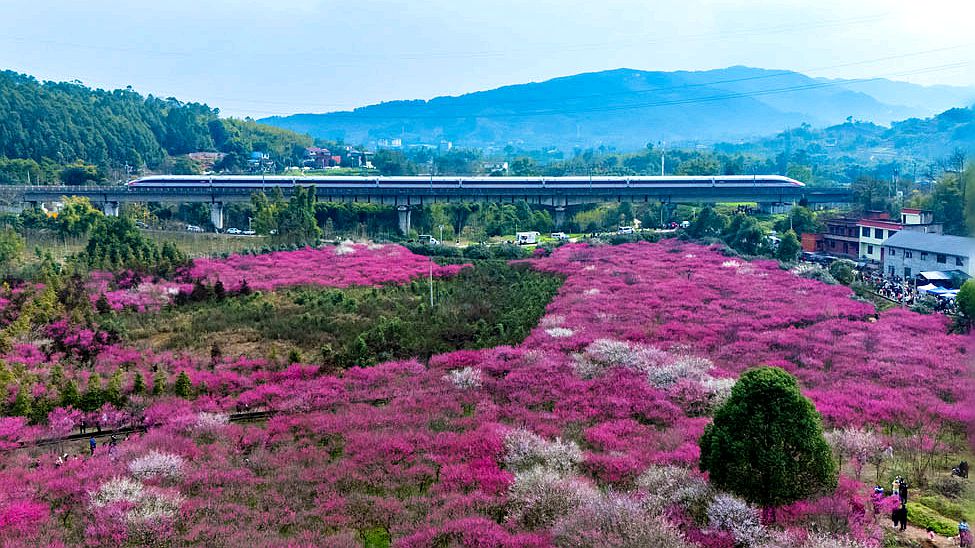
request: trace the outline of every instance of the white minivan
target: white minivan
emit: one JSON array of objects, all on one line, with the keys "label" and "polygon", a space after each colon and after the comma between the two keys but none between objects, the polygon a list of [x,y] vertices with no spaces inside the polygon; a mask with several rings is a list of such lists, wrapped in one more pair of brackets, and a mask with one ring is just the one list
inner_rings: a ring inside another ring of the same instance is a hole
[{"label": "white minivan", "polygon": [[635,232],[634,227],[630,226],[621,226],[618,230],[618,234],[632,234]]}]

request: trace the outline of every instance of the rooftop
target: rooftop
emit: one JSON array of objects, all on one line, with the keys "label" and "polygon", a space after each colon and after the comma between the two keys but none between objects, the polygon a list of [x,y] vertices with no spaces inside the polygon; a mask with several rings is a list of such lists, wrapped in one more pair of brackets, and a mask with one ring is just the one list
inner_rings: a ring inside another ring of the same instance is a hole
[{"label": "rooftop", "polygon": [[904,228],[904,224],[886,220],[881,220],[863,219],[858,222],[858,226],[864,226],[896,230],[900,230]]},{"label": "rooftop", "polygon": [[901,248],[964,256],[970,256],[975,254],[975,239],[971,238],[910,231],[905,230],[897,233],[886,240],[883,246]]}]

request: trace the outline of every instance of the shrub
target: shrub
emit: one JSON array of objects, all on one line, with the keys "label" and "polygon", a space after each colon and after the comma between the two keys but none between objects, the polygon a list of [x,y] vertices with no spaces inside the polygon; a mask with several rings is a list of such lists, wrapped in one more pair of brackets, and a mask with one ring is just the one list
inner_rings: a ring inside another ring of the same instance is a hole
[{"label": "shrub", "polygon": [[700,475],[684,467],[659,465],[650,467],[639,476],[635,482],[638,491],[644,496],[643,501],[644,507],[652,514],[660,514],[675,505],[695,516],[701,514],[710,499],[711,491],[707,481]]},{"label": "shrub", "polygon": [[565,442],[558,438],[550,442],[525,429],[519,429],[509,432],[505,437],[504,442],[505,454],[504,461],[506,466],[513,471],[525,471],[535,468],[542,468],[561,474],[571,472],[583,459],[583,455],[577,444],[573,442]]},{"label": "shrub", "polygon": [[746,547],[755,546],[765,537],[765,530],[760,520],[759,511],[742,500],[731,495],[722,493],[716,496],[708,508],[707,513],[709,528],[713,530],[730,532],[734,539],[736,546],[742,546]]},{"label": "shrub", "polygon": [[929,495],[918,498],[916,502],[925,506],[952,520],[959,521],[965,518],[964,511],[960,505],[945,498],[933,495]]},{"label": "shrub", "polygon": [[818,281],[830,285],[838,285],[839,283],[830,273],[828,270],[819,265],[802,263],[791,269],[791,272],[801,277]]},{"label": "shrub", "polygon": [[677,528],[660,517],[649,515],[639,502],[623,495],[612,493],[586,501],[556,522],[552,529],[553,538],[557,546],[594,548],[608,546],[627,548],[653,547],[658,548],[681,548],[689,546]]},{"label": "shrub", "polygon": [[964,494],[967,488],[967,482],[963,479],[956,476],[943,476],[933,481],[931,486],[934,491],[946,497],[953,499],[961,498]]},{"label": "shrub", "polygon": [[134,477],[144,480],[159,477],[173,479],[180,477],[185,463],[183,458],[177,455],[159,452],[154,450],[147,454],[134,460],[129,463],[129,469]]},{"label": "shrub", "polygon": [[908,522],[922,529],[932,528],[936,534],[946,536],[955,536],[958,532],[958,522],[945,517],[924,505],[917,502],[907,502]]},{"label": "shrub", "polygon": [[593,486],[580,478],[572,477],[567,478],[552,470],[543,468],[536,468],[517,473],[515,479],[508,492],[508,520],[530,529],[550,526],[561,517],[567,515],[576,508],[599,497],[599,491]]},{"label": "shrub", "polygon": [[855,280],[855,263],[848,260],[838,260],[829,265],[829,273],[840,283],[844,285],[849,285]]},{"label": "shrub", "polygon": [[471,367],[463,367],[465,368],[449,371],[443,378],[451,383],[457,388],[463,390],[473,390],[482,387],[482,373],[480,369]]}]

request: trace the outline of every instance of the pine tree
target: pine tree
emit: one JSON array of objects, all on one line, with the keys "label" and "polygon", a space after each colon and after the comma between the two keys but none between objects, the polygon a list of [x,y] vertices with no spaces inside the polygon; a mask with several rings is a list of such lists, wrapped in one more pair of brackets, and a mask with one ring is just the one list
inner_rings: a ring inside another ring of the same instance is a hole
[{"label": "pine tree", "polygon": [[162,395],[165,391],[167,387],[167,376],[162,370],[158,370],[153,376],[152,381],[152,386],[151,393],[155,396]]},{"label": "pine tree", "polygon": [[92,375],[89,379],[89,381],[85,391],[81,398],[80,406],[82,410],[90,412],[96,410],[102,406],[105,401],[105,393],[102,387],[102,380],[100,376],[96,375]]},{"label": "pine tree", "polygon": [[837,469],[829,446],[823,436],[821,418],[810,400],[801,394],[796,379],[781,368],[763,367],[749,370],[741,375],[726,403],[715,412],[713,423],[707,426],[699,442],[701,450],[700,470],[709,472],[711,481],[717,488],[731,492],[750,502],[769,508],[790,503],[835,489],[837,482]]},{"label": "pine tree", "polygon": [[11,406],[8,414],[11,416],[28,417],[31,415],[31,396],[29,393],[29,387],[24,384],[22,384],[19,388],[13,404]]},{"label": "pine tree", "polygon": [[135,374],[133,382],[132,393],[140,395],[146,393],[146,384],[144,376],[141,372],[137,371]]},{"label": "pine tree", "polygon": [[189,377],[185,371],[181,371],[174,385],[174,394],[184,399],[191,397],[193,390],[193,386]]},{"label": "pine tree", "polygon": [[122,373],[121,369],[116,369],[109,381],[108,386],[105,391],[104,395],[104,399],[109,403],[116,407],[120,407],[123,403],[122,384]]},{"label": "pine tree", "polygon": [[73,379],[67,381],[61,391],[61,398],[60,403],[62,407],[72,407],[79,408],[80,395],[78,387],[75,381]]}]

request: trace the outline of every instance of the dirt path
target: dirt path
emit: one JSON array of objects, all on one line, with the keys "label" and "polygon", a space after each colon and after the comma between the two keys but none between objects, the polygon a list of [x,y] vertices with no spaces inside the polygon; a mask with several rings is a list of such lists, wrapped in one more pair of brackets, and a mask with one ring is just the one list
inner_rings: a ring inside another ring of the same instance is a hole
[{"label": "dirt path", "polygon": [[924,548],[944,548],[957,547],[957,541],[953,542],[951,538],[947,538],[937,534],[934,541],[929,541],[925,530],[909,524],[905,532],[896,531],[887,522],[884,526],[886,530],[895,531],[898,539],[905,541],[911,541],[919,545]]}]

